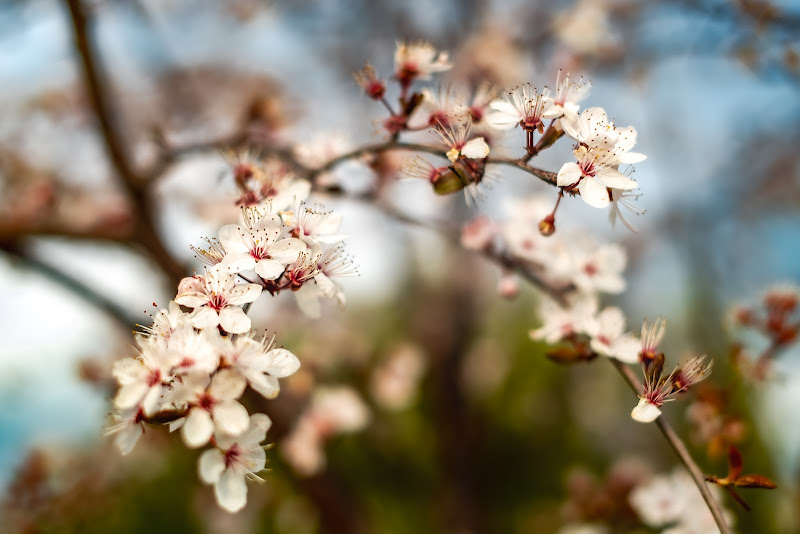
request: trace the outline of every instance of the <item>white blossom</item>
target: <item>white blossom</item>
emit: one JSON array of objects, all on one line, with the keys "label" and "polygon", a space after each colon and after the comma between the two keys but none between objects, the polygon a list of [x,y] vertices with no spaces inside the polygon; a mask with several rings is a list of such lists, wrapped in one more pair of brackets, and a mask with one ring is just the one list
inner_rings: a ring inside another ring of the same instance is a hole
[{"label": "white blossom", "polygon": [[250,416],[248,429],[236,437],[223,434],[214,435],[217,447],[207,450],[200,456],[198,466],[199,476],[204,483],[214,485],[216,500],[222,508],[232,513],[240,510],[246,505],[247,493],[246,479],[261,481],[257,474],[264,469],[266,462],[266,453],[261,445],[272,422],[267,415],[257,413]]},{"label": "white blossom", "polygon": [[621,310],[616,307],[608,307],[598,314],[596,323],[597,329],[592,334],[591,349],[600,354],[617,359],[625,363],[637,363],[640,344],[640,339],[625,332],[625,318]]},{"label": "white blossom", "polygon": [[428,43],[423,42],[409,43],[397,42],[394,59],[396,76],[401,80],[429,79],[431,74],[448,70],[452,67],[446,52],[440,52]]},{"label": "white blossom", "polygon": [[529,84],[524,84],[515,88],[506,95],[504,100],[495,100],[488,106],[493,110],[486,115],[485,120],[492,127],[503,130],[510,129],[518,125],[525,131],[543,130],[542,115],[544,110],[545,98],[549,96],[547,91],[541,94]]},{"label": "white blossom", "polygon": [[539,305],[539,315],[544,323],[540,328],[528,332],[532,340],[543,340],[551,345],[572,335],[583,334],[592,334],[597,328],[595,315],[598,307],[597,298],[592,295],[581,295],[565,308],[549,299],[543,298]]},{"label": "white blossom", "polygon": [[292,375],[299,369],[300,363],[296,356],[288,350],[281,348],[274,348],[274,339],[267,343],[263,339],[259,341],[248,335],[242,335],[233,340],[226,338],[220,338],[219,352],[226,366],[240,373],[253,389],[266,398],[271,399],[278,395],[280,388],[278,379]]},{"label": "white blossom", "polygon": [[568,75],[562,79],[562,72],[560,69],[557,76],[555,96],[545,96],[544,101],[544,111],[542,115],[543,119],[555,119],[564,117],[565,121],[577,121],[580,107],[578,103],[587,96],[591,87],[591,82],[581,83],[571,83]]},{"label": "white blossom", "polygon": [[237,285],[233,274],[221,263],[220,265],[205,268],[205,275],[197,275],[188,279],[184,279],[175,300],[179,304],[195,309],[192,315],[191,320],[194,327],[203,329],[221,326],[226,332],[235,334],[247,332],[251,326],[251,322],[240,306],[254,301],[261,292],[261,286],[257,284],[245,284]]},{"label": "white blossom", "polygon": [[226,225],[220,229],[220,241],[228,252],[223,263],[234,273],[253,270],[264,280],[274,280],[284,273],[285,266],[295,261],[300,253],[306,249],[305,244],[300,240],[288,237],[282,238],[284,227],[282,219],[276,214],[255,208],[242,208],[243,225]]}]

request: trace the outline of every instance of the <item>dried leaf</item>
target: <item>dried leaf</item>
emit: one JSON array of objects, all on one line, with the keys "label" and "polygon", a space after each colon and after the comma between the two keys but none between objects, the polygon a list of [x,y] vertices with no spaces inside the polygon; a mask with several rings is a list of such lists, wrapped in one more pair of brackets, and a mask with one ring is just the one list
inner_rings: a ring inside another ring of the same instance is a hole
[{"label": "dried leaf", "polygon": [[733,484],[737,487],[770,489],[774,489],[778,486],[768,478],[764,476],[755,474],[748,475],[744,475],[736,477]]},{"label": "dried leaf", "polygon": [[729,469],[727,477],[728,481],[737,479],[742,472],[743,462],[741,454],[739,450],[732,444],[729,449],[728,460],[729,465]]}]

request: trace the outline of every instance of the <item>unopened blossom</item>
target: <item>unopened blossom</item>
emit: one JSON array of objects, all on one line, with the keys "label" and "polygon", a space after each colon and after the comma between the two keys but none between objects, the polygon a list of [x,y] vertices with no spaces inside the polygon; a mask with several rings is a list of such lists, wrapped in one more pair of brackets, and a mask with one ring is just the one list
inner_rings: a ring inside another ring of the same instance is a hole
[{"label": "unopened blossom", "polygon": [[226,366],[238,372],[252,388],[266,398],[271,399],[278,395],[280,388],[278,379],[292,375],[299,369],[300,363],[296,356],[286,349],[274,347],[274,338],[269,341],[265,338],[258,340],[248,335],[242,335],[233,340],[226,338],[220,338],[219,347],[220,356]]},{"label": "unopened blossom", "polygon": [[625,289],[625,282],[621,275],[627,263],[627,259],[624,249],[615,243],[588,250],[580,250],[573,256],[571,278],[574,284],[581,290],[587,292],[595,292],[620,293]]},{"label": "unopened blossom", "polygon": [[539,306],[539,315],[544,324],[539,328],[528,332],[532,340],[543,340],[548,343],[552,344],[574,335],[583,334],[590,334],[597,329],[595,316],[597,312],[598,304],[596,297],[589,295],[581,295],[565,308],[549,299],[542,299]]},{"label": "unopened blossom", "polygon": [[625,332],[625,318],[621,310],[616,307],[608,307],[598,314],[596,322],[597,328],[592,334],[591,341],[591,349],[598,353],[619,360],[625,363],[635,363],[639,361],[638,355],[640,346],[640,339]]},{"label": "unopened blossom", "polygon": [[443,144],[449,148],[446,155],[449,160],[454,163],[461,157],[472,159],[482,159],[488,156],[490,149],[484,138],[480,137],[469,139],[471,128],[471,119],[470,121],[454,124],[448,127],[444,127],[440,125],[434,131],[438,136]]},{"label": "unopened blossom", "polygon": [[197,328],[216,328],[219,324],[226,332],[235,334],[247,332],[251,326],[250,320],[240,306],[254,301],[261,292],[261,286],[257,284],[236,284],[234,275],[225,267],[221,265],[205,269],[205,275],[196,275],[192,278],[200,283],[200,287],[194,287],[193,290],[178,294],[175,299],[176,303],[195,309],[192,315],[192,324]]},{"label": "unopened blossom", "polygon": [[665,333],[666,324],[666,320],[662,319],[658,319],[651,324],[644,320],[641,333],[641,349],[639,354],[639,358],[642,363],[647,365],[654,360],[659,353],[658,347]]},{"label": "unopened blossom", "polygon": [[489,246],[497,235],[500,230],[499,225],[485,216],[481,215],[474,218],[462,227],[460,243],[463,247],[470,250],[483,250]]},{"label": "unopened blossom", "polygon": [[261,444],[265,440],[267,432],[271,425],[271,420],[264,414],[257,413],[250,416],[249,425],[245,431],[238,436],[231,436],[224,434],[215,435],[216,448],[207,450],[200,456],[198,466],[199,476],[204,483],[214,485],[216,500],[222,508],[230,512],[237,512],[245,506],[247,498],[247,490],[246,479],[261,481],[262,479],[256,474],[264,469],[266,462],[266,454]]},{"label": "unopened blossom", "polygon": [[307,248],[301,240],[284,236],[284,225],[282,219],[277,214],[255,208],[242,208],[243,225],[226,225],[220,229],[220,241],[228,252],[224,264],[234,273],[253,270],[264,280],[274,280],[283,274],[286,266],[296,260],[299,254]]},{"label": "unopened blossom", "polygon": [[214,433],[238,436],[248,428],[249,416],[245,407],[238,402],[248,382],[237,371],[225,368],[217,372],[209,383],[209,376],[191,375],[184,379],[180,387],[180,400],[188,404],[188,413],[181,427],[181,435],[186,445],[191,448],[196,448],[208,443]]},{"label": "unopened blossom", "polygon": [[493,110],[486,115],[485,120],[492,127],[503,130],[512,128],[518,125],[524,130],[530,132],[537,130],[541,133],[545,127],[542,123],[545,99],[549,95],[546,91],[541,94],[529,84],[525,84],[515,88],[506,95],[504,100],[495,100],[488,106]]},{"label": "unopened blossom", "polygon": [[354,74],[355,81],[360,86],[369,97],[376,100],[380,100],[384,97],[386,90],[385,83],[377,77],[375,70],[370,64],[366,64],[362,69]]},{"label": "unopened blossom", "polygon": [[446,52],[438,52],[431,44],[424,42],[409,43],[397,42],[394,59],[396,76],[404,85],[408,85],[416,79],[429,79],[432,74],[449,70],[452,66]]},{"label": "unopened blossom", "polygon": [[645,379],[644,390],[636,407],[632,410],[631,415],[634,420],[645,423],[654,421],[661,413],[660,409],[664,403],[673,400],[676,395],[686,391],[693,385],[705,379],[711,373],[711,362],[706,362],[705,356],[689,358],[683,365],[678,367],[667,377],[663,377],[661,368],[663,364],[655,369],[645,370]]},{"label": "unopened blossom", "polygon": [[571,82],[568,74],[562,78],[562,72],[560,69],[557,76],[555,94],[551,96],[549,95],[544,98],[544,111],[542,115],[543,119],[556,119],[564,117],[565,121],[576,121],[579,117],[578,113],[580,109],[579,102],[587,96],[591,87],[591,82],[581,83],[582,79],[577,83]]}]

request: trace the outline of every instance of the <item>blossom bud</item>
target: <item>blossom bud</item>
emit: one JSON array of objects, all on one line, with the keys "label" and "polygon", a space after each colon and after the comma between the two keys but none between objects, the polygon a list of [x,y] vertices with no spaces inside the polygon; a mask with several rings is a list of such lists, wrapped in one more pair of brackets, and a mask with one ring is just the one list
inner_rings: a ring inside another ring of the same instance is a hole
[{"label": "blossom bud", "polygon": [[538,229],[541,235],[546,236],[551,236],[555,231],[555,219],[552,213],[545,217],[540,221],[538,225]]},{"label": "blossom bud", "polygon": [[201,293],[204,291],[205,283],[204,278],[198,274],[192,277],[186,277],[181,280],[178,287],[177,295],[181,295],[189,293]]},{"label": "blossom bud", "polygon": [[519,293],[520,290],[518,278],[512,273],[504,273],[498,282],[497,289],[498,293],[503,297],[509,299],[515,298]]},{"label": "blossom bud", "polygon": [[439,172],[431,178],[431,182],[434,188],[435,193],[441,195],[447,195],[462,190],[466,185],[466,183],[462,177],[454,171],[454,167],[450,167],[451,170],[443,173]]},{"label": "blossom bud", "polygon": [[497,228],[495,223],[485,216],[477,216],[464,226],[461,233],[461,245],[466,249],[479,251],[485,249],[492,241],[497,233]]}]

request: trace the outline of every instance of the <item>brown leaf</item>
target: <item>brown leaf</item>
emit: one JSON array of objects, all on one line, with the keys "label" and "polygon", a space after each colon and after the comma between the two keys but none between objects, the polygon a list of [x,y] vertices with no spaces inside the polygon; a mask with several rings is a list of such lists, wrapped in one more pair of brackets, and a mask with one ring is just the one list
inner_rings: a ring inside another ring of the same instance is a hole
[{"label": "brown leaf", "polygon": [[739,450],[732,444],[729,449],[728,461],[729,465],[729,469],[728,474],[726,478],[729,480],[734,480],[738,478],[742,471],[743,463],[741,454]]},{"label": "brown leaf", "polygon": [[724,487],[734,499],[738,503],[742,506],[745,510],[750,511],[751,509],[747,503],[741,498],[731,485],[726,485]]},{"label": "brown leaf", "polygon": [[755,474],[737,476],[734,481],[735,487],[753,488],[774,489],[778,486],[768,478],[764,476]]}]

